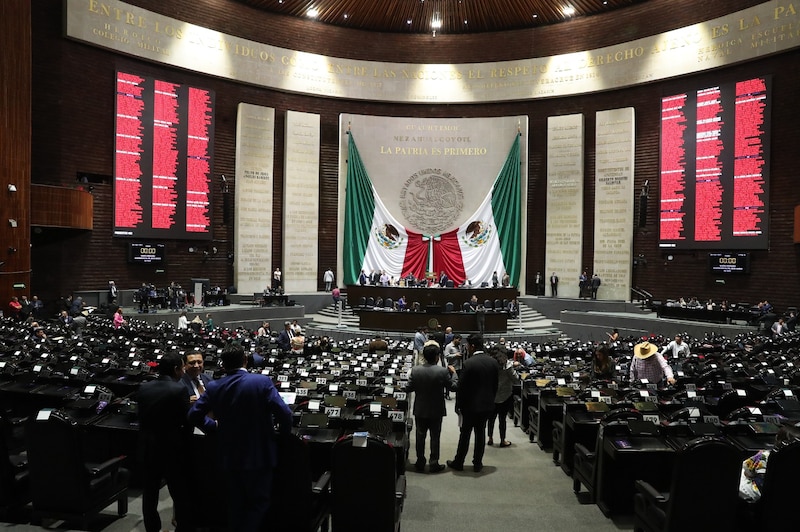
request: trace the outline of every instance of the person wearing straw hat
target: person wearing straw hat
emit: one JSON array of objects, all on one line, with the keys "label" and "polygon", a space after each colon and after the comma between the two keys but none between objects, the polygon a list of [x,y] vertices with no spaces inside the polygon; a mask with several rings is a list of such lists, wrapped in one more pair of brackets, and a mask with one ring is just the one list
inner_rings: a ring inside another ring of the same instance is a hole
[{"label": "person wearing straw hat", "polygon": [[672,385],[675,381],[672,369],[662,355],[658,351],[658,347],[654,344],[646,341],[638,344],[634,348],[634,356],[632,359],[630,367],[630,380],[632,381],[645,379],[652,383],[659,383],[666,377],[667,382]]}]

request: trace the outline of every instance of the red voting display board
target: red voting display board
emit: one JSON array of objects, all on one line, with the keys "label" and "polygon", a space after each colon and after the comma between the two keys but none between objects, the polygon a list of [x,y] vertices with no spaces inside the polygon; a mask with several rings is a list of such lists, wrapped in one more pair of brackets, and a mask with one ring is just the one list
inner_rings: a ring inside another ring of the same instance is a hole
[{"label": "red voting display board", "polygon": [[770,77],[764,77],[725,84],[661,98],[659,246],[663,248],[686,249],[767,249],[769,244],[768,221],[770,106]]},{"label": "red voting display board", "polygon": [[117,72],[116,89],[114,190],[114,236],[141,238],[211,239],[211,176],[213,145],[214,94],[210,91],[129,73]]}]

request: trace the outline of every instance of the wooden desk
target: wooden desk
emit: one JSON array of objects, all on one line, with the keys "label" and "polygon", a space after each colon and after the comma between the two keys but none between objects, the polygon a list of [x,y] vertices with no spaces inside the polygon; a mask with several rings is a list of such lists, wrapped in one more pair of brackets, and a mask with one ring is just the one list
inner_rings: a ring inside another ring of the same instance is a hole
[{"label": "wooden desk", "polygon": [[[459,332],[478,331],[476,313],[453,312],[449,313],[445,312],[431,313],[427,312],[385,311],[354,307],[353,311],[359,316],[359,325],[360,329],[388,331],[410,332],[421,326],[428,326],[430,320],[435,319],[443,328],[448,326]],[[485,332],[505,332],[507,328],[508,312],[485,312]]]},{"label": "wooden desk", "polygon": [[348,285],[346,289],[348,304],[353,307],[359,306],[362,296],[366,299],[372,297],[374,301],[381,297],[384,301],[389,298],[396,302],[401,296],[405,297],[407,307],[411,308],[414,302],[418,302],[423,309],[429,305],[437,305],[444,308],[447,302],[452,302],[455,310],[461,310],[463,303],[469,301],[474,294],[481,304],[487,299],[493,302],[497,299],[510,301],[518,296],[518,290],[514,288],[425,288]]}]

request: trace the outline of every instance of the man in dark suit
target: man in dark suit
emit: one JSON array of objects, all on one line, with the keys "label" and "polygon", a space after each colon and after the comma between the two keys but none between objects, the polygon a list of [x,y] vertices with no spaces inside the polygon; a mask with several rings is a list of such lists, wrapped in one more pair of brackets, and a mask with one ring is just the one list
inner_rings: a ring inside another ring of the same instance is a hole
[{"label": "man in dark suit", "polygon": [[558,287],[559,279],[555,272],[553,272],[550,278],[551,293],[551,297],[556,297],[558,294]]},{"label": "man in dark suit", "polygon": [[190,402],[195,402],[205,391],[208,384],[211,379],[203,373],[204,367],[204,358],[202,353],[198,351],[190,351],[186,356],[185,370],[180,382],[184,385],[189,396]]},{"label": "man in dark suit", "polygon": [[278,336],[277,341],[279,347],[282,351],[287,352],[291,350],[291,340],[294,335],[291,329],[291,324],[288,320],[284,324],[284,330],[280,332]]},{"label": "man in dark suit", "polygon": [[416,423],[416,448],[417,460],[414,468],[419,472],[424,472],[426,460],[425,455],[426,434],[430,433],[430,449],[429,472],[434,473],[441,472],[446,466],[439,464],[440,444],[440,437],[443,417],[447,414],[444,398],[444,393],[455,388],[458,378],[453,367],[443,368],[438,363],[440,356],[440,347],[435,341],[431,340],[425,343],[423,350],[424,363],[416,366],[411,371],[406,389],[407,392],[416,392],[413,410]]},{"label": "man in dark suit", "polygon": [[461,415],[460,434],[456,454],[452,461],[447,461],[448,466],[459,471],[463,470],[465,459],[469,448],[471,433],[475,432],[475,442],[473,454],[473,468],[476,473],[483,469],[483,456],[485,448],[486,424],[495,407],[494,401],[498,386],[499,365],[497,361],[484,352],[483,337],[478,334],[471,334],[468,339],[468,352],[470,356],[464,362],[459,379],[456,401],[456,412]]},{"label": "man in dark suit", "polygon": [[441,287],[445,287],[449,279],[445,272],[443,270],[440,275],[439,284]]},{"label": "man in dark suit", "polygon": [[[184,371],[184,361],[178,354],[168,353],[159,360],[158,369],[159,379],[142,384],[137,395],[139,427],[139,456],[142,474],[142,512],[146,532],[161,531],[161,521],[157,507],[162,478],[166,479],[168,488],[173,501],[174,514],[179,530],[188,528],[191,501],[187,482],[191,469],[186,459],[188,446],[192,430],[186,418],[190,403],[184,387],[179,381]],[[198,425],[208,430],[214,423],[201,415]]]},{"label": "man in dark suit", "polygon": [[292,414],[268,376],[245,371],[246,355],[241,345],[230,345],[223,350],[221,357],[223,366],[227,373],[225,377],[211,382],[189,412],[189,420],[196,425],[201,424],[205,416],[211,412],[218,423],[218,449],[221,460],[221,467],[227,478],[228,506],[229,513],[228,529],[234,531],[258,531],[269,508],[273,474],[277,459],[275,424],[281,433],[289,434],[292,424]]}]

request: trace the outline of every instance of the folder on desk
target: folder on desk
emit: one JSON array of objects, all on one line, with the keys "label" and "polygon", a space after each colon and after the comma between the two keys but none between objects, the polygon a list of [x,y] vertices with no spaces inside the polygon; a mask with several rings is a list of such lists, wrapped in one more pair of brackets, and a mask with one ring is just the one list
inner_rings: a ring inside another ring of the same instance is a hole
[{"label": "folder on desk", "polygon": [[586,402],[585,404],[587,412],[605,412],[609,411],[609,406],[607,403],[599,402]]},{"label": "folder on desk", "polygon": [[632,420],[628,422],[628,428],[631,435],[639,436],[650,435],[654,435],[658,434],[658,427],[653,423],[649,421],[638,421]]},{"label": "folder on desk", "polygon": [[779,430],[779,426],[773,423],[765,422],[753,422],[749,424],[750,429],[756,434],[767,434],[772,435],[777,434]]},{"label": "folder on desk", "polygon": [[651,402],[634,402],[635,409],[641,412],[653,412],[658,411],[658,407],[655,403]]},{"label": "folder on desk", "polygon": [[327,427],[328,423],[328,418],[327,414],[321,413],[306,413],[304,412],[301,416],[299,426],[306,428],[323,428]]}]

